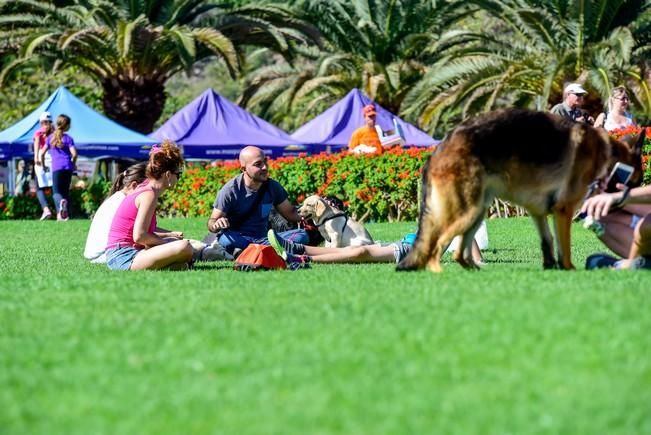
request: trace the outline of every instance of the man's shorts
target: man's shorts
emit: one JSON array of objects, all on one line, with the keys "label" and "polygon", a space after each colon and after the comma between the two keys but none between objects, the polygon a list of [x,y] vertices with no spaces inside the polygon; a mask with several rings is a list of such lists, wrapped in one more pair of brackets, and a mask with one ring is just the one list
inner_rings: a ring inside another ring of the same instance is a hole
[{"label": "man's shorts", "polygon": [[400,241],[399,242],[380,244],[384,247],[392,246],[394,249],[394,256],[396,264],[400,263],[406,256],[409,253],[413,246],[413,244]]}]

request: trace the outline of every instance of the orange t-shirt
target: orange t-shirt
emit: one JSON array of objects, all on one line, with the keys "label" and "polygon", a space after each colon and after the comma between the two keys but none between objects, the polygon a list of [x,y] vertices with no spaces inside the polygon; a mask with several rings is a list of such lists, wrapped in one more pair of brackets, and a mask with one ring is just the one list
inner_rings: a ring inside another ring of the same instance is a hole
[{"label": "orange t-shirt", "polygon": [[364,126],[359,128],[354,131],[349,142],[348,147],[351,150],[358,146],[362,144],[370,147],[374,147],[377,153],[383,153],[383,148],[375,128],[369,128],[368,126]]}]

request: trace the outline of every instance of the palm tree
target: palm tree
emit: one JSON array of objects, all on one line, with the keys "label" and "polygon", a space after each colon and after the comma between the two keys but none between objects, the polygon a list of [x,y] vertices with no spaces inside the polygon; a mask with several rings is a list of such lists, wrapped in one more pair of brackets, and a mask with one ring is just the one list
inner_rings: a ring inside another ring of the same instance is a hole
[{"label": "palm tree", "polygon": [[0,83],[5,83],[13,71],[26,65],[41,64],[56,68],[73,67],[97,80],[103,89],[103,108],[107,115],[126,126],[145,133],[149,133],[161,113],[166,99],[165,84],[170,77],[183,70],[190,71],[195,62],[213,57],[223,61],[232,77],[240,71],[243,57],[240,47],[245,44],[265,46],[290,58],[295,46],[317,38],[317,34],[310,26],[295,18],[289,10],[278,6],[244,6],[234,9],[225,9],[216,3],[205,0],[73,0],[69,6],[57,7],[51,2],[27,0],[0,3],[0,45],[0,52],[9,50],[14,53],[13,60],[4,65],[0,74]]},{"label": "palm tree", "polygon": [[302,50],[302,61],[292,65],[279,61],[248,75],[241,103],[265,115],[272,117],[286,128],[294,127],[343,96],[352,88],[357,87],[387,109],[395,113],[400,111],[404,97],[410,89],[424,74],[427,47],[434,43],[443,29],[460,16],[468,12],[461,2],[426,0],[305,0],[298,3],[298,9],[303,11],[302,18],[315,24],[326,41],[324,50]]},{"label": "palm tree", "polygon": [[[575,0],[473,0],[472,3],[480,7],[483,15],[473,17],[483,28],[451,32],[443,36],[434,49],[440,55],[420,84],[414,87],[406,98],[407,116],[418,117],[421,124],[429,125],[429,131],[442,130],[471,114],[506,106],[515,106],[543,109],[560,100],[564,83],[578,80],[586,83],[605,99],[613,85],[626,83],[637,97],[637,105],[646,116],[651,115],[651,102],[648,77],[644,75],[648,65],[641,53],[634,26],[626,27],[649,16],[649,2],[644,0]],[[598,97],[593,103],[598,107],[602,104]]]}]

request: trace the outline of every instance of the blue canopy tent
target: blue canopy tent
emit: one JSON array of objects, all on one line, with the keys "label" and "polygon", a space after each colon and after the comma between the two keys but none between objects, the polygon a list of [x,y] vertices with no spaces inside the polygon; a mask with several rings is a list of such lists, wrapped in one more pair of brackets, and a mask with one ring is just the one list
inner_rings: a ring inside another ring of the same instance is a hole
[{"label": "blue canopy tent", "polygon": [[287,133],[222,97],[212,89],[208,89],[174,115],[150,136],[159,141],[169,139],[182,146],[184,157],[191,159],[236,159],[243,146],[254,145],[263,149],[265,154],[275,157],[305,152],[306,148],[290,137]]},{"label": "blue canopy tent", "polygon": [[[365,124],[361,108],[374,102],[356,87],[331,107],[295,131],[291,136],[295,140],[300,143],[324,147],[329,146],[335,149],[346,148],[354,130]],[[377,104],[375,104],[377,114],[376,123],[381,126],[383,130],[393,129],[393,121],[394,117],[403,131],[406,145],[419,146],[431,146],[440,142],[434,139],[418,128],[406,122]]]},{"label": "blue canopy tent", "polygon": [[10,149],[10,145],[8,143],[4,144],[0,143],[0,160],[7,160],[11,159]]},{"label": "blue canopy tent", "polygon": [[73,138],[80,156],[91,157],[116,157],[147,158],[150,147],[157,141],[120,125],[97,112],[67,90],[62,85],[42,104],[23,119],[0,133],[0,154],[7,155],[5,159],[18,157],[25,158],[32,156],[31,146],[34,132],[39,128],[39,114],[46,111],[51,113],[55,122],[58,115],[63,114],[70,116],[72,122],[69,133]]}]

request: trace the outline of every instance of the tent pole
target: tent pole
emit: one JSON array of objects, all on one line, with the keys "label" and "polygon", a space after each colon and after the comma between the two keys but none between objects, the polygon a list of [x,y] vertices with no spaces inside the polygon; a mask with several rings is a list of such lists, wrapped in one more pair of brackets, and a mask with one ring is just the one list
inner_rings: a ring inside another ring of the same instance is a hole
[{"label": "tent pole", "polygon": [[8,180],[8,194],[14,197],[15,191],[16,168],[17,161],[16,158],[12,156],[11,160],[9,161]]}]

